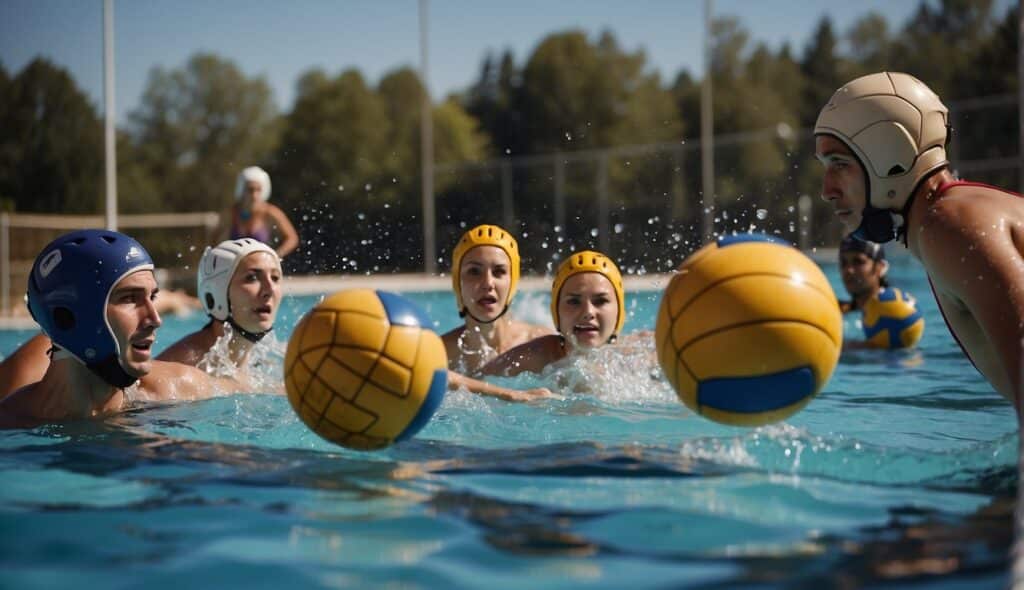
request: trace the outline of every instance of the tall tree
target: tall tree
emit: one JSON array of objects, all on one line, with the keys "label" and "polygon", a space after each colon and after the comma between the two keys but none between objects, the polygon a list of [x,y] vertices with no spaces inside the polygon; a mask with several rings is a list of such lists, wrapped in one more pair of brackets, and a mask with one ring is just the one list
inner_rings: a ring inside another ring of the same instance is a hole
[{"label": "tall tree", "polygon": [[16,211],[87,213],[100,213],[103,170],[102,128],[93,107],[79,89],[66,70],[38,57],[6,83],[1,85],[0,112],[0,198],[10,199]]},{"label": "tall tree", "polygon": [[993,26],[991,0],[940,0],[938,6],[922,1],[917,11],[904,28],[897,43],[898,49],[894,54],[896,69],[910,73],[925,81],[932,89],[947,100],[970,96],[970,90],[955,82],[958,73],[966,71],[973,67],[975,54],[991,31]]},{"label": "tall tree", "polygon": [[846,64],[837,52],[837,40],[829,17],[823,17],[804,52],[801,62],[805,83],[805,88],[800,120],[802,127],[809,127],[813,125],[820,111],[837,88],[848,81],[849,73]]},{"label": "tall tree", "polygon": [[158,67],[151,70],[140,108],[131,114],[131,127],[139,157],[159,187],[159,197],[168,211],[219,210],[231,202],[235,176],[243,167],[264,162],[277,142],[277,112],[269,85],[262,77],[248,78],[230,61],[208,54],[197,54],[190,59],[183,69],[167,71]]}]

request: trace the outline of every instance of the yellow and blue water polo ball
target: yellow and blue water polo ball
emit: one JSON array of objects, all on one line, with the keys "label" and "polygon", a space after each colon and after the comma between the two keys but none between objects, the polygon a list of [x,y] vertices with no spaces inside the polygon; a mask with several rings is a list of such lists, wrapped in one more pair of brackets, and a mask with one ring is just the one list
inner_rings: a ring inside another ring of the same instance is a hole
[{"label": "yellow and blue water polo ball", "polygon": [[367,289],[352,289],[338,292],[324,299],[301,319],[289,340],[285,358],[284,373],[288,398],[294,410],[307,426],[325,439],[346,447],[363,450],[376,449],[412,437],[428,422],[442,401],[447,387],[447,355],[441,339],[432,329],[428,317],[411,301],[397,294]]},{"label": "yellow and blue water polo ball", "polygon": [[910,295],[896,288],[889,287],[881,290],[864,304],[862,312],[862,323],[865,339],[871,348],[896,349],[914,347],[920,340],[924,331],[924,319],[916,305],[916,300]]},{"label": "yellow and blue water polo ball", "polygon": [[659,364],[684,405],[713,421],[732,425],[755,426],[782,420],[804,407],[828,381],[837,363],[842,344],[842,320],[835,294],[820,268],[799,250],[776,238],[760,234],[745,234],[723,237],[701,248],[684,261],[662,295],[655,333]]}]

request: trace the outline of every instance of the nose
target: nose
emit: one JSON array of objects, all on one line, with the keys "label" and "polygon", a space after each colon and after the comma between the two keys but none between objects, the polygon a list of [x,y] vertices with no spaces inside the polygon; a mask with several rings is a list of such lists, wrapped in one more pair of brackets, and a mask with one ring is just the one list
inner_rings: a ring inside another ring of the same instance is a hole
[{"label": "nose", "polygon": [[151,299],[147,299],[144,312],[143,323],[146,327],[159,328],[162,324],[162,320],[159,313],[156,308],[155,301]]},{"label": "nose", "polygon": [[592,303],[588,302],[583,305],[583,319],[591,319],[596,317],[596,307]]},{"label": "nose", "polygon": [[823,174],[820,198],[824,201],[828,202],[836,198],[835,191],[835,183],[832,181],[830,173],[827,171]]},{"label": "nose", "polygon": [[274,283],[270,276],[265,276],[260,279],[260,296],[267,299],[272,298],[274,294],[277,283]]}]

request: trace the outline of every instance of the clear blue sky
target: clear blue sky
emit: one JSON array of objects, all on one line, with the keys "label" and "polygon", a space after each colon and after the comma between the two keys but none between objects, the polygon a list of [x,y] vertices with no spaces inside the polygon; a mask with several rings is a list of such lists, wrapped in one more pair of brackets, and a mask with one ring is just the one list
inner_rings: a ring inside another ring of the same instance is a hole
[{"label": "clear blue sky", "polygon": [[[292,2],[265,0],[115,0],[116,111],[120,125],[138,105],[151,67],[160,66],[169,69],[182,67],[193,53],[206,50],[233,61],[249,76],[263,75],[274,89],[275,102],[283,111],[292,107],[295,80],[309,68],[320,67],[333,75],[347,68],[359,68],[372,84],[384,74],[400,66],[420,67],[418,0],[299,0]],[[698,76],[702,73],[703,0],[474,0],[429,0],[429,86],[435,99],[467,87],[476,80],[485,52],[511,49],[520,65],[546,34],[576,28],[595,36],[602,30],[610,29],[626,50],[644,49],[651,67],[669,81],[683,68]],[[0,0],[0,63],[13,75],[36,56],[44,56],[68,69],[96,106],[102,110],[102,0]],[[921,0],[714,0],[715,14],[737,16],[754,41],[777,47],[788,40],[798,56],[822,16],[828,14],[840,33],[866,13],[875,11],[888,18],[891,29],[899,29]],[[996,13],[1001,16],[1015,0],[997,0]]]}]

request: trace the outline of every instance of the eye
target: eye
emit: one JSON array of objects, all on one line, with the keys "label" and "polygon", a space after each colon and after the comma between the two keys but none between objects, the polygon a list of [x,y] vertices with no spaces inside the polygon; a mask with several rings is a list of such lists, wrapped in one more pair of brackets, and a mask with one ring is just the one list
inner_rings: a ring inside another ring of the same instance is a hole
[{"label": "eye", "polygon": [[471,267],[465,270],[465,272],[467,275],[475,277],[480,275],[481,273],[479,268],[477,267]]},{"label": "eye", "polygon": [[595,306],[604,306],[610,303],[610,298],[605,295],[601,295],[594,297],[593,302]]},{"label": "eye", "polygon": [[570,296],[563,299],[563,304],[570,306],[578,306],[580,303],[580,298],[577,296]]}]

